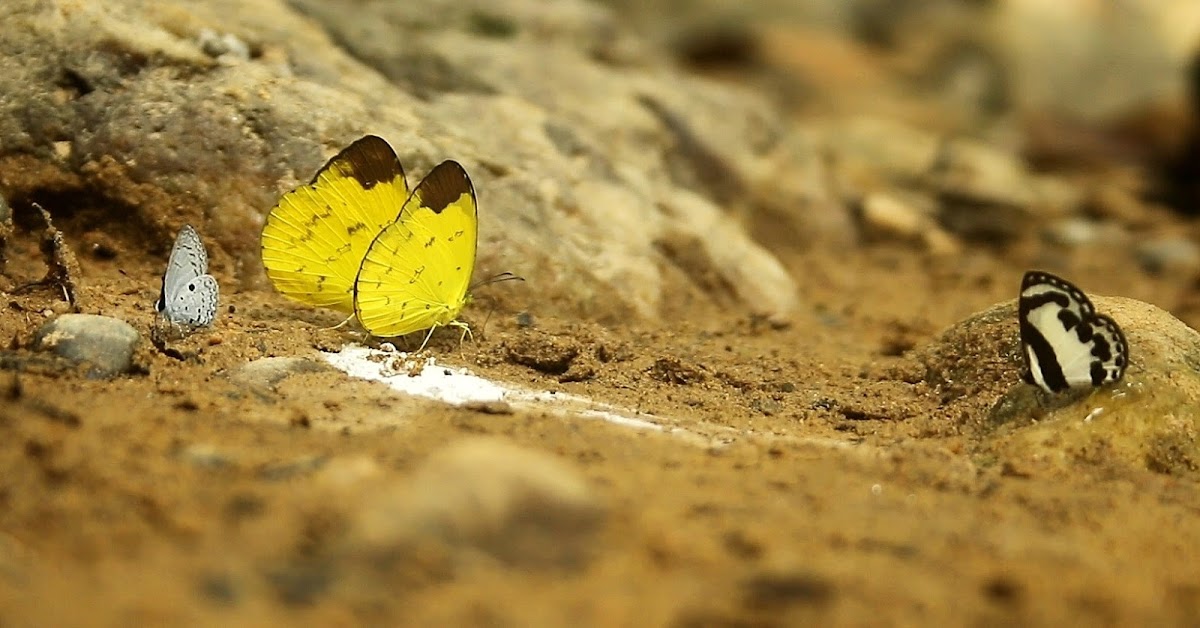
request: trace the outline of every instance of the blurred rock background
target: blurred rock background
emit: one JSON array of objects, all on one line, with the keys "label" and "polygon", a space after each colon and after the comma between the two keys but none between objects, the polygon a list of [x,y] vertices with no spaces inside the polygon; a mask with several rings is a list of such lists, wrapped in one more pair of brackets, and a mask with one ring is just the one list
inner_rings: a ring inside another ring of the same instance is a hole
[{"label": "blurred rock background", "polygon": [[477,0],[291,2],[9,0],[0,9],[6,27],[0,35],[0,190],[18,210],[40,200],[69,233],[115,237],[118,248],[160,255],[181,223],[195,223],[216,242],[215,269],[229,287],[265,289],[256,243],[263,218],[280,194],[305,180],[338,148],[368,131],[389,138],[414,178],[445,157],[463,161],[482,190],[480,271],[508,270],[537,277],[563,314],[587,310],[597,317],[668,316],[702,307],[737,308],[786,321],[802,303],[804,257],[885,241],[949,261],[983,245],[1015,253],[1026,264],[1065,259],[1112,259],[1113,250],[1151,273],[1170,274],[1186,292],[1200,267],[1191,215],[1199,204],[1200,136],[1196,132],[1200,5],[1191,0],[911,0],[695,1]]}]

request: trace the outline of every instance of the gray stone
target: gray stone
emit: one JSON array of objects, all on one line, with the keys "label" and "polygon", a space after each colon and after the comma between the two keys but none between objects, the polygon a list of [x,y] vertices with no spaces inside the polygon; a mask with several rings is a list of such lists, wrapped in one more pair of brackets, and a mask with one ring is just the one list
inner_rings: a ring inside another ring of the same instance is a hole
[{"label": "gray stone", "polygon": [[36,332],[33,345],[35,349],[50,351],[75,363],[89,365],[91,376],[109,377],[128,372],[132,369],[134,352],[140,339],[139,333],[125,321],[105,316],[86,314],[64,314],[45,324]]}]

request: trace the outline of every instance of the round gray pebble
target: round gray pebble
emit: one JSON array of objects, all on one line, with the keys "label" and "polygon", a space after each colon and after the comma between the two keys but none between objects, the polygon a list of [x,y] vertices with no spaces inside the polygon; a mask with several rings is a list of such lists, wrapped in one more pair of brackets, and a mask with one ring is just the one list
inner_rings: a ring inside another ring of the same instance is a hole
[{"label": "round gray pebble", "polygon": [[138,332],[126,322],[115,318],[88,314],[64,314],[45,324],[35,334],[34,349],[50,351],[61,357],[76,363],[90,365],[89,375],[97,377],[110,377],[131,371],[133,364],[133,354],[140,337]]}]

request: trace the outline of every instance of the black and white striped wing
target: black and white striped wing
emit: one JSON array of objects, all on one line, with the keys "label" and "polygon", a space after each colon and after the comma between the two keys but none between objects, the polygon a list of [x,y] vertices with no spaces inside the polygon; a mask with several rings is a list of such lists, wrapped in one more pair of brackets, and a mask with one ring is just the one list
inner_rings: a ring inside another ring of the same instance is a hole
[{"label": "black and white striped wing", "polygon": [[1102,314],[1097,314],[1093,305],[1084,293],[1068,281],[1045,272],[1031,271],[1024,275],[1019,302],[1020,337],[1027,368],[1024,380],[1054,394],[1071,388],[1093,387],[1117,381],[1121,378],[1128,363],[1128,347],[1123,333],[1113,319]]}]

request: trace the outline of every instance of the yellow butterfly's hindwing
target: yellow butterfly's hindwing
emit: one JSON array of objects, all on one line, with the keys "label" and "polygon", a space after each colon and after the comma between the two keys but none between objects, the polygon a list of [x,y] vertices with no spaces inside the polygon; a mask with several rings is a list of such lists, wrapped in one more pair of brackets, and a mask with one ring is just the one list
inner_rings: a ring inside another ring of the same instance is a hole
[{"label": "yellow butterfly's hindwing", "polygon": [[396,220],[409,193],[402,166],[391,146],[381,138],[369,134],[356,141],[328,161],[316,174],[310,184],[299,187],[283,196],[269,214],[262,233],[262,257],[268,276],[278,291],[293,300],[349,313],[354,311],[354,284],[360,264],[372,241],[386,226]]},{"label": "yellow butterfly's hindwing", "polygon": [[462,166],[452,160],[436,166],[415,189],[404,206],[399,219],[385,228],[371,244],[360,266],[354,288],[354,307],[359,322],[372,336],[394,337],[454,322],[465,305],[476,256],[477,236],[476,197],[470,180]]}]

